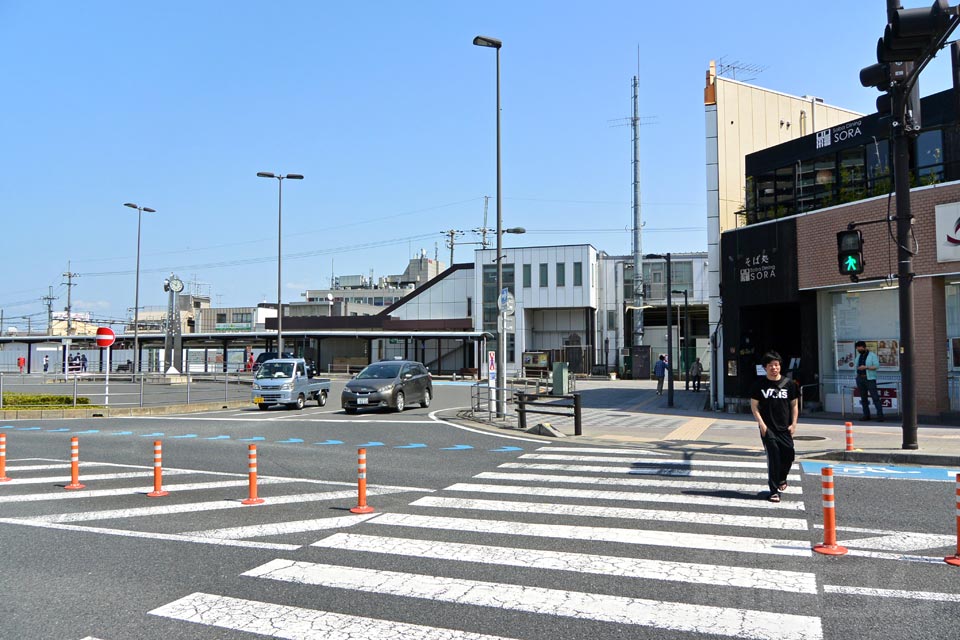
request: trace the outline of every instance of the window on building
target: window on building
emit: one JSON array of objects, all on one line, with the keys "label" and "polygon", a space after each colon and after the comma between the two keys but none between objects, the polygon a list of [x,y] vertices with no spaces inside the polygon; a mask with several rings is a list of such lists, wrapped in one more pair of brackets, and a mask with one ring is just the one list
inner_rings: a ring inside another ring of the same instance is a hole
[{"label": "window on building", "polygon": [[795,214],[794,191],[796,178],[795,173],[795,167],[792,165],[777,170],[775,176],[776,202],[775,217],[779,218],[785,216]]},{"label": "window on building", "polygon": [[840,153],[840,165],[839,204],[851,202],[864,198],[866,191],[866,167],[863,147],[858,148],[845,150]]},{"label": "window on building", "polygon": [[941,129],[922,131],[916,140],[916,171],[918,178],[918,184],[922,185],[938,183],[944,181],[943,152],[943,138]]},{"label": "window on building", "polygon": [[542,262],[539,266],[539,287],[548,287],[548,265]]},{"label": "window on building", "polygon": [[472,297],[467,297],[466,304],[466,316],[468,317],[472,317]]},{"label": "window on building", "polygon": [[617,312],[613,310],[608,310],[607,315],[606,326],[607,330],[615,330],[617,325]]},{"label": "window on building", "polygon": [[810,210],[815,207],[815,187],[814,162],[811,160],[797,163],[796,186],[796,208],[798,213]]},{"label": "window on building", "polygon": [[565,286],[565,263],[556,263],[556,286],[561,287]]},{"label": "window on building", "polygon": [[236,324],[248,324],[252,322],[252,312],[233,312],[232,317],[232,322]]},{"label": "window on building", "polygon": [[815,203],[814,208],[824,208],[835,204],[835,191],[837,180],[836,155],[831,153],[820,157],[814,160],[814,169],[815,191],[814,195]]},{"label": "window on building", "polygon": [[[499,295],[496,279],[496,265],[483,265],[482,282],[482,300],[483,330],[495,333],[497,329],[497,318],[498,314],[497,301]],[[514,284],[515,280],[514,264],[503,264],[503,286],[516,295]]]},{"label": "window on building", "polygon": [[889,144],[888,140],[883,139],[869,143],[866,147],[866,171],[868,196],[874,196],[888,194],[892,189],[892,176]]},{"label": "window on building", "polygon": [[759,176],[756,181],[756,186],[757,220],[764,220],[776,217],[775,213],[776,203],[776,178],[775,174],[771,172]]},{"label": "window on building", "polygon": [[530,288],[532,285],[532,264],[523,264],[522,269],[522,282],[524,288]]},{"label": "window on building", "polygon": [[583,286],[582,269],[582,262],[573,262],[573,286]]},{"label": "window on building", "polygon": [[225,313],[217,313],[216,316],[216,323],[221,324],[225,324],[227,321],[227,314]]}]

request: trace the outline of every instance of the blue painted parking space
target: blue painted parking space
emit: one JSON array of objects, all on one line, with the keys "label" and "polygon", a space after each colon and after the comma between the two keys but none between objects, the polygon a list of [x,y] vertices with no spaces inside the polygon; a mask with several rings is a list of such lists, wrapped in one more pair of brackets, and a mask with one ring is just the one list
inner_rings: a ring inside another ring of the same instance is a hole
[{"label": "blue painted parking space", "polygon": [[822,468],[829,466],[834,469],[834,476],[872,478],[899,479],[950,482],[955,482],[956,474],[960,472],[959,468],[905,466],[899,465],[869,463],[825,462],[803,461],[801,465],[803,472],[809,475],[820,475]]}]

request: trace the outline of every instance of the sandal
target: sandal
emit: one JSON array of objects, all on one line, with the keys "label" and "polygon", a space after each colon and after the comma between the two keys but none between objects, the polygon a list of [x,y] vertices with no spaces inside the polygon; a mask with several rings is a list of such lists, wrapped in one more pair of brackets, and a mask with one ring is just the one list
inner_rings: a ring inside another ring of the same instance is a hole
[{"label": "sandal", "polygon": [[788,487],[788,483],[784,481],[778,485],[778,490],[781,492],[785,491]]},{"label": "sandal", "polygon": [[768,501],[775,503],[779,503],[781,500],[780,495],[777,493],[773,493],[768,497]]}]

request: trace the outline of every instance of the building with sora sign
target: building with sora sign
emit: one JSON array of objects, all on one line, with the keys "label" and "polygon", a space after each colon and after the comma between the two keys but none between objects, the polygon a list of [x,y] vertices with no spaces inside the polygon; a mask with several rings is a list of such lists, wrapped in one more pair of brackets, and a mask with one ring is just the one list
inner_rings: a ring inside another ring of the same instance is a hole
[{"label": "building with sora sign", "polygon": [[[784,366],[802,387],[804,407],[848,412],[860,410],[855,381],[856,357],[854,342],[862,339],[879,357],[878,385],[891,416],[898,414],[900,394],[900,330],[898,313],[897,252],[889,120],[872,113],[745,155],[745,204],[738,214],[740,226],[724,231],[720,237],[720,289],[723,311],[716,352],[723,375],[722,404],[729,410],[745,410],[762,354],[772,348],[784,356]],[[954,88],[921,99],[922,129],[910,142],[910,172],[913,227],[917,410],[920,420],[948,420],[960,411],[960,131],[959,95]],[[841,264],[841,258],[861,258],[855,247],[838,244],[838,234],[853,223],[862,236],[862,264]],[[862,269],[856,281],[841,273],[846,265],[846,273]]]}]

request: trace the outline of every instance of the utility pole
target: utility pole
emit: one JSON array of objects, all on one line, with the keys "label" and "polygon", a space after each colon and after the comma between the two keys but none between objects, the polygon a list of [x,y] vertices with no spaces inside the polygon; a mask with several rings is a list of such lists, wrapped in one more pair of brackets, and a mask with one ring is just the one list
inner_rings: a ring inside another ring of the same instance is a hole
[{"label": "utility pole", "polygon": [[67,282],[61,284],[66,284],[67,288],[67,304],[66,308],[67,316],[67,336],[73,335],[72,318],[71,295],[72,286],[76,286],[71,280],[81,274],[70,272],[70,263],[68,260],[68,271],[62,274],[62,275],[67,278]]},{"label": "utility pole", "polygon": [[481,234],[481,245],[484,250],[488,247],[487,237],[487,233],[489,230],[487,227],[487,223],[488,205],[490,196],[484,196],[483,226],[479,228],[475,228],[471,231]]},{"label": "utility pole", "polygon": [[59,298],[52,296],[52,286],[48,286],[48,295],[41,298],[44,302],[48,309],[47,313],[48,319],[48,323],[47,334],[51,336],[53,332],[52,327],[52,302]]}]

